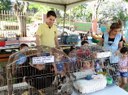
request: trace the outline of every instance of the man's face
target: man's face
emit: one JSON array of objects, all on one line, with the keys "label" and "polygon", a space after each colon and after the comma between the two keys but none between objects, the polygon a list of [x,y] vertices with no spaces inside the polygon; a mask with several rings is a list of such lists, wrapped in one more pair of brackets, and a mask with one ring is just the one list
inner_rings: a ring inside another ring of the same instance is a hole
[{"label": "man's face", "polygon": [[52,16],[47,17],[46,19],[46,23],[47,23],[49,27],[53,27],[52,26],[54,23],[56,18],[55,17],[51,15]]}]

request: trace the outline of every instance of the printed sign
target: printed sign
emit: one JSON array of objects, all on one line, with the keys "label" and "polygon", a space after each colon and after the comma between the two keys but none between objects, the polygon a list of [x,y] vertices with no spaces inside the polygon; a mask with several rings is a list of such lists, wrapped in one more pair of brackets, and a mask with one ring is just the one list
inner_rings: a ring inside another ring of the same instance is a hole
[{"label": "printed sign", "polygon": [[97,58],[101,58],[110,57],[111,56],[111,52],[100,52],[102,53],[97,53]]},{"label": "printed sign", "polygon": [[33,57],[32,60],[32,64],[43,64],[50,63],[54,62],[54,56],[43,56],[39,57]]}]

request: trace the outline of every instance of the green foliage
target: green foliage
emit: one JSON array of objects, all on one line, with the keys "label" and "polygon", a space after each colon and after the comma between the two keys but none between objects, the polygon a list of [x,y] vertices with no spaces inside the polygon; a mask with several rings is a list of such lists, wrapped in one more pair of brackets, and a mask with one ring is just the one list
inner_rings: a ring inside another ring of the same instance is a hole
[{"label": "green foliage", "polygon": [[120,19],[120,20],[124,22],[128,19],[127,14],[128,10],[127,12],[127,7],[125,6],[126,2],[123,2],[119,0],[120,1],[116,0],[118,1],[109,2],[109,0],[105,0],[104,4],[103,2],[100,8],[100,15],[99,20],[101,20],[101,22],[112,21],[110,20],[116,21]]},{"label": "green foliage", "polygon": [[10,10],[11,8],[11,1],[9,0],[0,0],[0,11],[3,10]]},{"label": "green foliage", "polygon": [[120,20],[125,21],[128,19],[128,17],[126,13],[122,10],[121,10],[116,14],[118,15],[113,16],[113,21],[116,21],[120,19]]},{"label": "green foliage", "polygon": [[127,2],[128,2],[128,0],[123,0]]},{"label": "green foliage", "polygon": [[50,11],[50,7],[37,3],[30,3],[28,8],[30,11],[34,11],[35,13],[40,11],[41,12],[46,13],[49,9]]},{"label": "green foliage", "polygon": [[85,13],[86,7],[82,5],[80,5],[74,8],[73,9],[71,13],[72,13],[72,17],[76,17],[76,19],[84,19],[82,18],[86,17],[86,11]]}]

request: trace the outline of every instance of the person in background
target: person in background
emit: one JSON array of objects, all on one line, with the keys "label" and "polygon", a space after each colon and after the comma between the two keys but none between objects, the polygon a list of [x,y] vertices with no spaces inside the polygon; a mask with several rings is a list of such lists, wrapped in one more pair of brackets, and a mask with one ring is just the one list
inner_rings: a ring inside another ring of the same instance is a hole
[{"label": "person in background", "polygon": [[119,63],[119,70],[121,83],[120,87],[124,88],[127,83],[128,79],[128,57],[127,52],[128,54],[128,49],[125,47],[123,47],[123,49],[122,47],[120,51],[121,55],[118,65]]},{"label": "person in background", "polygon": [[10,55],[8,62],[9,63],[7,65],[11,64],[12,66],[12,75],[16,77],[17,79],[16,78],[16,83],[19,83],[23,81],[23,72],[24,74],[23,70],[20,69],[22,66],[28,64],[28,60],[26,54],[29,48],[27,44],[22,43],[19,48],[19,52],[13,53],[15,54]]},{"label": "person in background", "polygon": [[89,44],[88,41],[82,41],[81,43],[82,47],[84,45],[88,45]]},{"label": "person in background", "polygon": [[110,70],[110,74],[115,81],[118,82],[118,74],[119,68],[118,67],[119,55],[118,57],[119,52],[123,45],[122,40],[123,42],[123,37],[121,33],[122,24],[120,20],[118,22],[114,23],[112,23],[110,27],[110,31],[109,32],[105,32],[102,36],[101,42],[103,46],[106,50],[108,50],[112,52],[112,54],[109,59],[110,61],[110,66],[114,68],[113,70]]}]

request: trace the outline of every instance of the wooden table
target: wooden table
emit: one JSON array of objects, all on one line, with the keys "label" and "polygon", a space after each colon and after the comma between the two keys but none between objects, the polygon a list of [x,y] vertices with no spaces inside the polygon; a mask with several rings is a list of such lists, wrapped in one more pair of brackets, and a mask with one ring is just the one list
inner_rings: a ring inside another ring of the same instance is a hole
[{"label": "wooden table", "polygon": [[0,62],[8,62],[8,59],[11,54],[12,53],[8,54],[0,54]]},{"label": "wooden table", "polygon": [[0,58],[0,62],[8,62],[8,60],[9,56],[13,53],[2,53],[1,51],[3,50],[7,51],[5,50],[9,50],[18,49],[20,47],[18,46],[9,46],[11,47],[7,46],[5,47],[0,47]]}]

